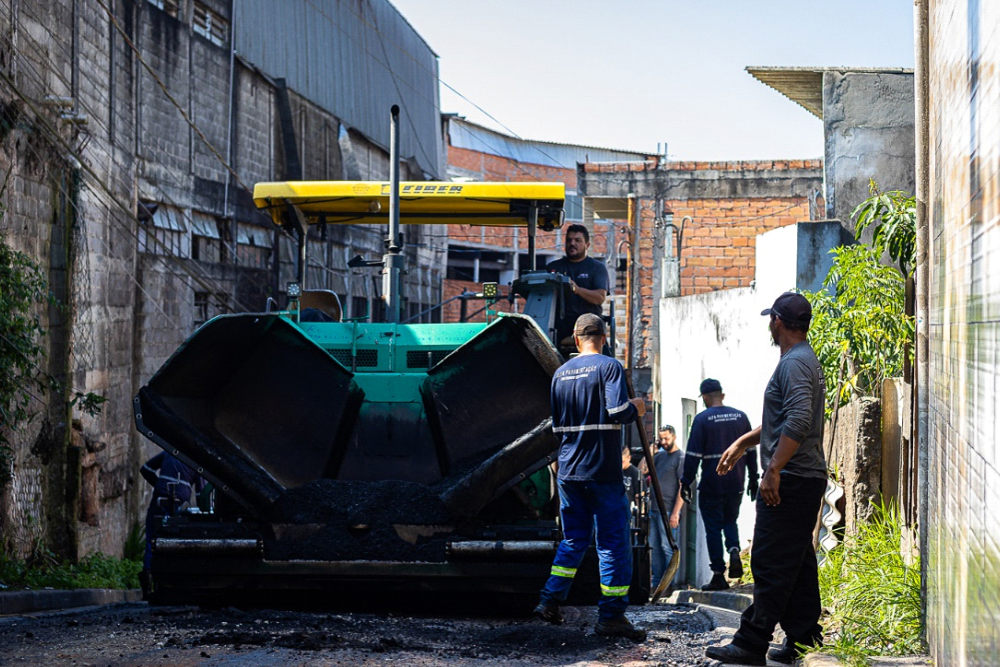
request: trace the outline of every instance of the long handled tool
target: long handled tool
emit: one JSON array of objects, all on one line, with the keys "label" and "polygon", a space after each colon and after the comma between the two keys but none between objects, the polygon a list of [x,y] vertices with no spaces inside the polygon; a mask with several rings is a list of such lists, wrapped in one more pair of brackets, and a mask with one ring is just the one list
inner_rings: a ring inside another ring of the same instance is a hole
[{"label": "long handled tool", "polygon": [[[669,525],[669,514],[665,505],[656,471],[652,453],[645,428],[642,424],[638,422],[637,427],[644,455],[650,474],[654,495],[663,525],[664,530],[671,546],[672,554],[664,575],[654,591],[651,599],[653,603],[658,601],[672,581],[679,567],[679,550]],[[636,398],[630,375],[626,372],[625,377],[630,398]]]}]

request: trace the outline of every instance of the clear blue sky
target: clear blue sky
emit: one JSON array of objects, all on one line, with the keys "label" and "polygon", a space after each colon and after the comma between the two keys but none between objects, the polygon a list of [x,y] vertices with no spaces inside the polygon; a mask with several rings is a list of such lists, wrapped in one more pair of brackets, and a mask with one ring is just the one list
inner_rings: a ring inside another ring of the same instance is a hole
[{"label": "clear blue sky", "polygon": [[[402,0],[390,0],[439,56],[440,78],[522,138],[654,152],[658,142],[667,142],[671,159],[717,160],[822,157],[822,122],[743,70],[750,65],[893,67],[913,67],[913,9],[911,0]],[[441,111],[458,113],[473,121],[502,130],[471,103],[441,86]]]}]

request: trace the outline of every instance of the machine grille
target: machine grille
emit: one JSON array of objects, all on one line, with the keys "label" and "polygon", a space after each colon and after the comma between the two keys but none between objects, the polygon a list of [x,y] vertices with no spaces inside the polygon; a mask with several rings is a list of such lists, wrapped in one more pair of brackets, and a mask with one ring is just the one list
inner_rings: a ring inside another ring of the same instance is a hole
[{"label": "machine grille", "polygon": [[407,350],[406,364],[408,369],[424,369],[431,368],[442,360],[454,350],[435,350],[431,351],[421,350]]},{"label": "machine grille", "polygon": [[[356,368],[370,368],[378,366],[378,349],[360,349],[356,351]],[[337,349],[330,351],[330,354],[340,363],[348,369],[352,368],[352,355],[350,349]]]}]

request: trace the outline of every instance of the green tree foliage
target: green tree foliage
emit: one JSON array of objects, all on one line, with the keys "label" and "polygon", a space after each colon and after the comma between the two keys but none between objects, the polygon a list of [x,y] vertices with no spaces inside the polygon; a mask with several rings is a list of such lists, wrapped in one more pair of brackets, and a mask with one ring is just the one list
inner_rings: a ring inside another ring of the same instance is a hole
[{"label": "green tree foliage", "polygon": [[106,398],[91,392],[70,391],[62,382],[43,371],[39,364],[45,354],[41,342],[45,333],[37,314],[42,306],[58,305],[57,300],[48,291],[41,267],[29,256],[10,247],[0,234],[0,491],[11,481],[13,456],[8,436],[12,431],[32,418],[31,403],[47,393],[64,398],[70,407],[75,406],[88,415],[98,414]]},{"label": "green tree foliage", "polygon": [[[912,269],[914,256],[915,220],[913,198],[897,191],[883,193],[871,182],[872,196],[855,209],[858,237],[869,226],[875,225],[874,243],[837,247],[830,252],[834,255],[833,265],[824,283],[824,290],[805,294],[814,309],[808,338],[823,367],[826,382],[827,416],[856,396],[881,396],[882,380],[901,375],[905,358],[914,338],[914,320],[905,314],[905,278]],[[887,253],[899,268],[885,265],[878,260]]]},{"label": "green tree foliage", "polygon": [[30,418],[29,410],[32,398],[29,387],[36,383],[39,360],[43,353],[40,343],[43,331],[36,313],[37,305],[51,302],[39,265],[26,255],[13,249],[0,236],[0,490],[10,481],[12,456],[7,434],[14,428]]},{"label": "green tree foliage", "polygon": [[865,229],[871,226],[875,227],[872,245],[877,257],[887,255],[898,267],[904,277],[909,277],[915,265],[916,235],[915,231],[916,213],[916,202],[914,196],[899,190],[882,192],[874,180],[870,180],[869,185],[870,197],[854,209],[852,215],[856,220],[856,235],[859,239]]}]

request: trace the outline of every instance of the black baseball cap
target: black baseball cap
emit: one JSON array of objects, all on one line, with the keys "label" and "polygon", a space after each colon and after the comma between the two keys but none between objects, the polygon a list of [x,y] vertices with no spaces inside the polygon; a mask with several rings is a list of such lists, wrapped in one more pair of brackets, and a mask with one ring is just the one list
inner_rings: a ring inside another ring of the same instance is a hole
[{"label": "black baseball cap", "polygon": [[579,317],[576,321],[574,329],[574,335],[578,336],[601,335],[606,335],[606,329],[604,321],[600,316],[592,313],[585,313]]},{"label": "black baseball cap", "polygon": [[708,394],[722,391],[721,383],[717,379],[707,378],[700,383],[700,394]]},{"label": "black baseball cap", "polygon": [[761,312],[761,316],[775,315],[787,324],[808,326],[811,320],[812,311],[810,302],[800,294],[792,292],[785,292],[777,298],[771,308],[765,309]]}]

